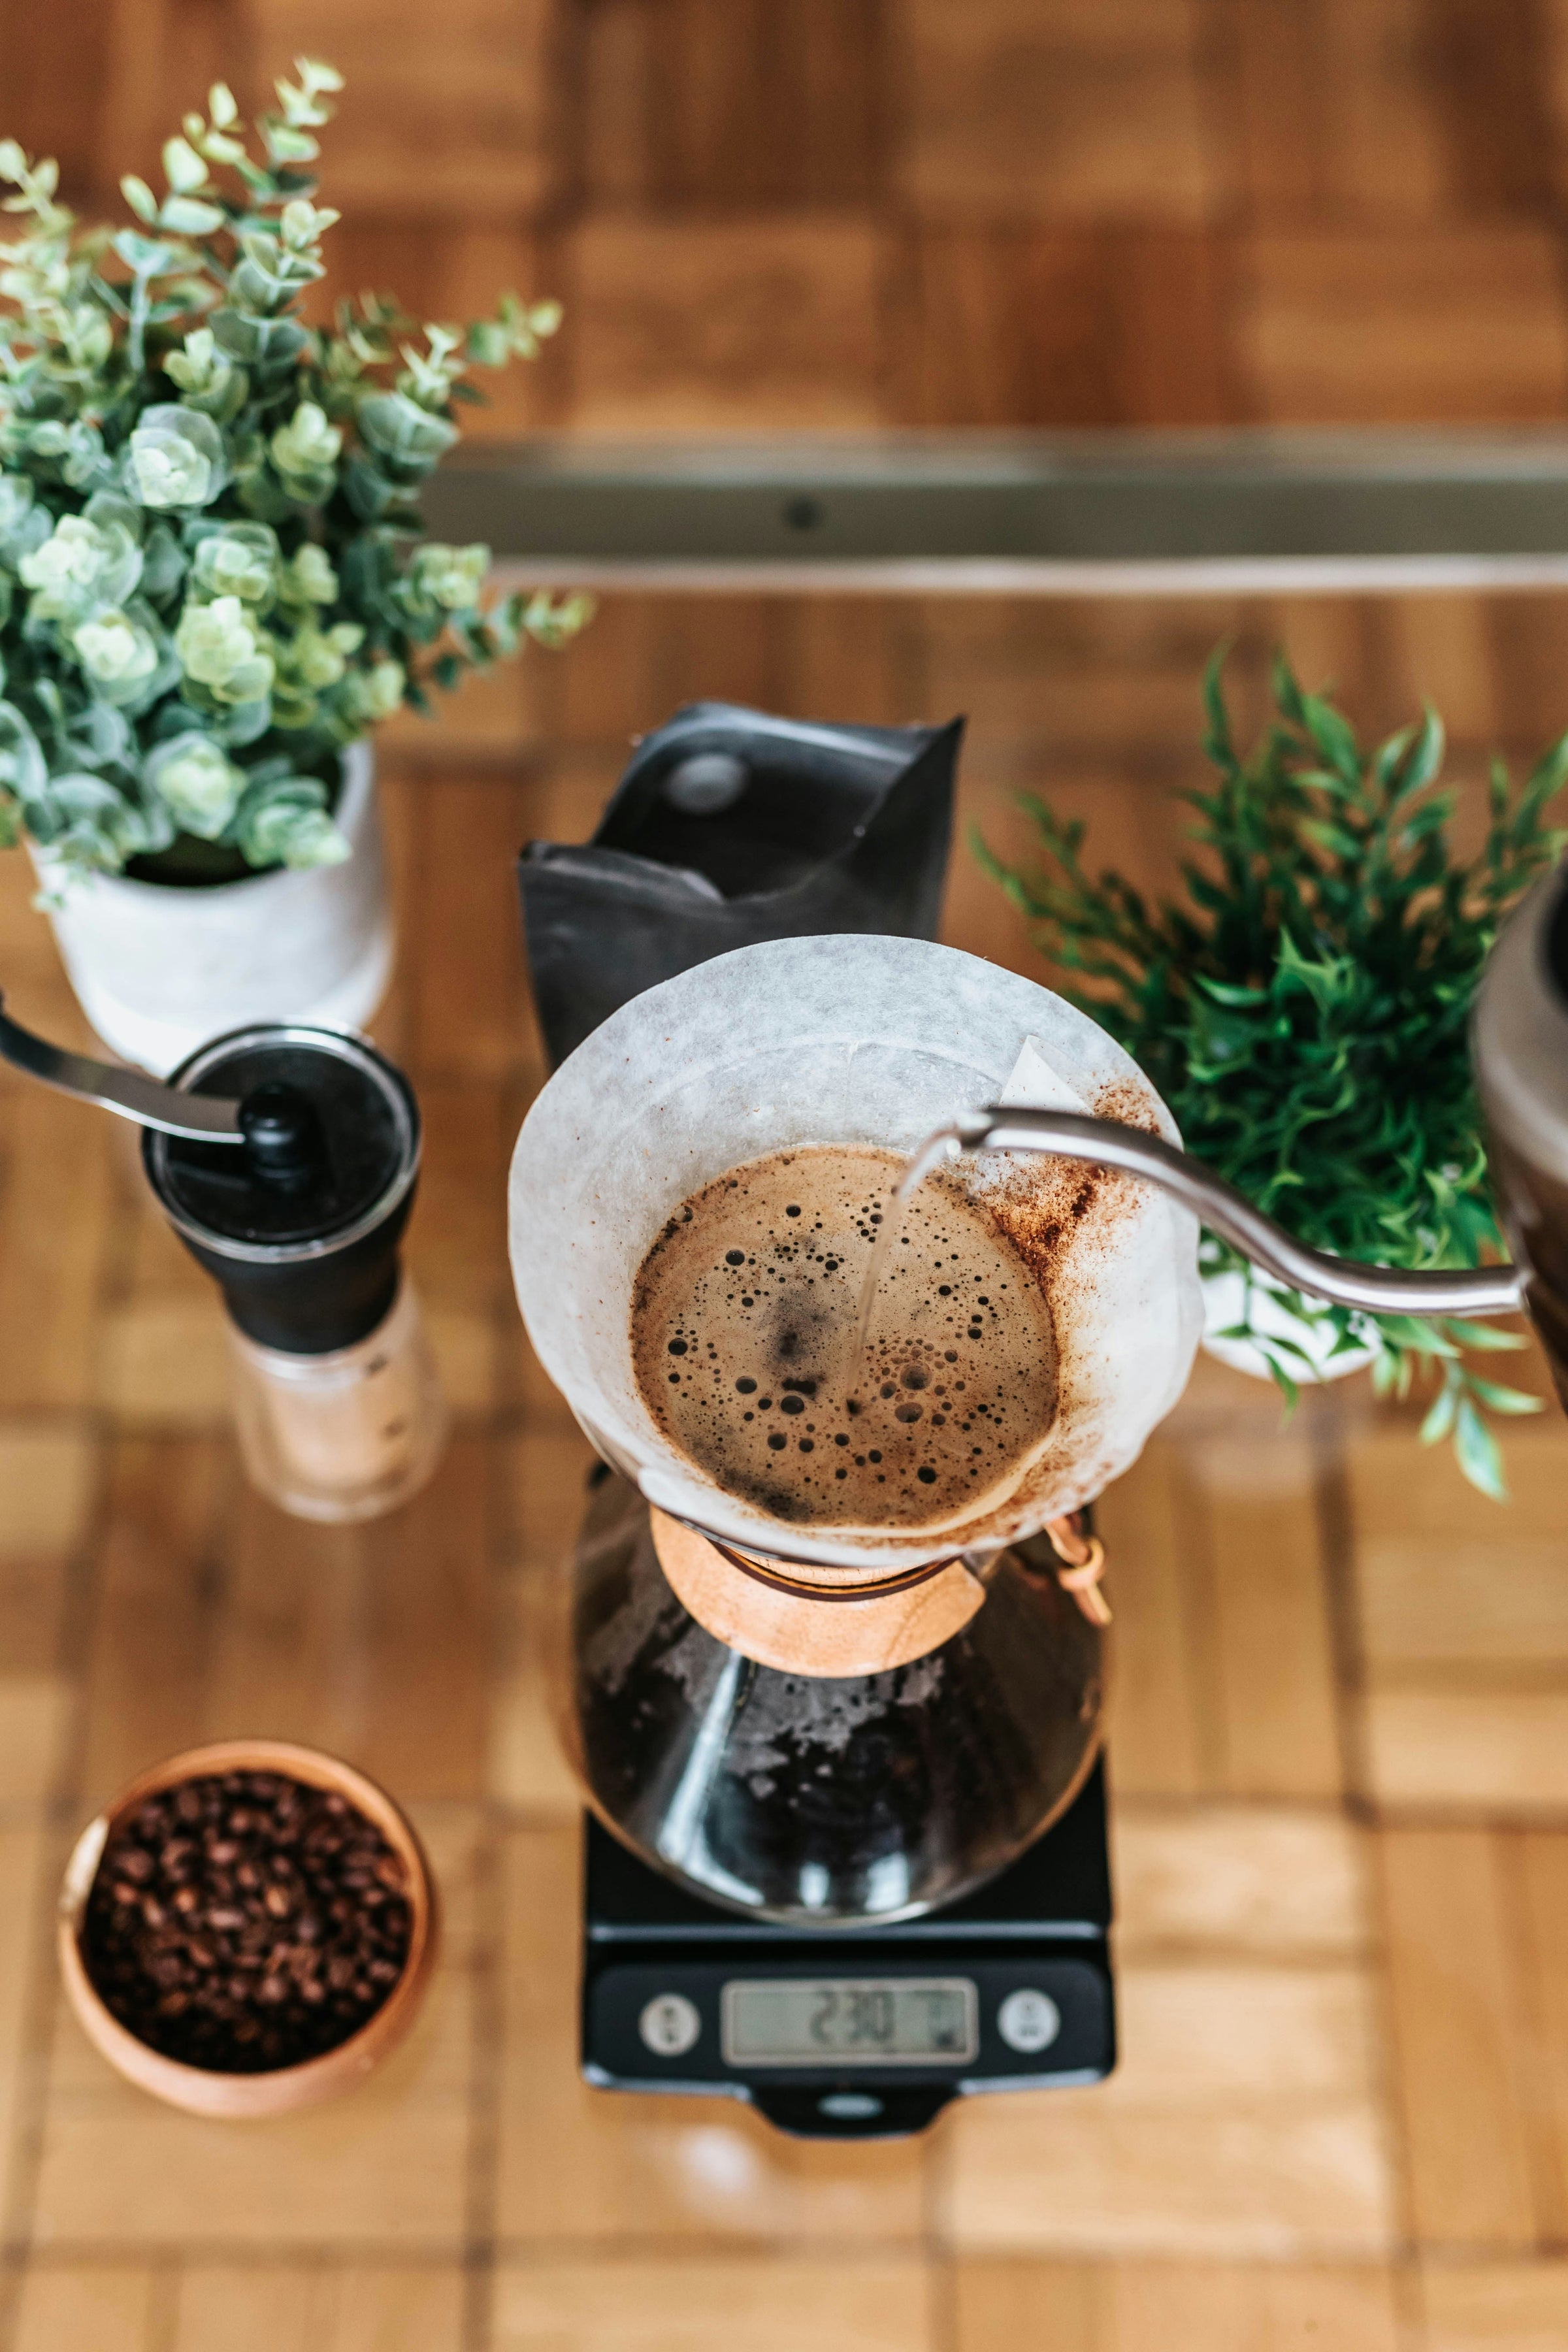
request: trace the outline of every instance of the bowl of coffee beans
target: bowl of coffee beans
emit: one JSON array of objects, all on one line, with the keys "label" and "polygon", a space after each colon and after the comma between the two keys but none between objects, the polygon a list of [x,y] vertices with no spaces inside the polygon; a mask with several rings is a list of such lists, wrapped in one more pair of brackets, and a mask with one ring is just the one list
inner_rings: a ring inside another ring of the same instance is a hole
[{"label": "bowl of coffee beans", "polygon": [[145,1772],[82,1832],[67,1869],[60,1902],[58,1951],[68,1993],[79,2020],[100,2053],[127,2078],[173,2105],[213,2117],[260,2117],[307,2106],[353,2086],[405,2037],[423,1998],[437,1948],[437,1898],[429,1868],[410,1822],[385,1792],[350,1766],[319,1751],[279,1741],[234,1740],[186,1751]]}]

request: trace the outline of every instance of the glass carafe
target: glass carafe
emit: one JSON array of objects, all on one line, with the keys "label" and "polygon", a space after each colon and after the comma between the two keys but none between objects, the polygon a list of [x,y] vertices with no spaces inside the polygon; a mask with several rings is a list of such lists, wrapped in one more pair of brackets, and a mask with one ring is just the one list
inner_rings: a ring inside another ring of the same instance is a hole
[{"label": "glass carafe", "polygon": [[1100,1739],[1102,1634],[1058,1581],[1060,1561],[1044,1536],[996,1554],[976,1570],[984,1595],[964,1626],[929,1654],[877,1674],[827,1677],[763,1665],[709,1633],[675,1592],[656,1551],[647,1505],[626,1480],[601,1472],[565,1579],[555,1673],[565,1740],[595,1811],[639,1856],[699,1895],[734,1911],[802,1928],[851,1927],[911,1917],[956,1899],[1012,1861],[1073,1798],[1092,1764]]}]

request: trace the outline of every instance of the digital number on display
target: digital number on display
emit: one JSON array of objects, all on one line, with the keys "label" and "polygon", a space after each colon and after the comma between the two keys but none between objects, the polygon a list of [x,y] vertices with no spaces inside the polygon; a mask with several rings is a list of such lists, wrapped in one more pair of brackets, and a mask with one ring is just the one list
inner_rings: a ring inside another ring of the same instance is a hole
[{"label": "digital number on display", "polygon": [[727,2063],[798,2065],[882,2064],[973,2060],[978,2050],[976,1988],[970,1980],[902,1979],[735,1980],[724,1986],[722,2002],[722,2047]]}]

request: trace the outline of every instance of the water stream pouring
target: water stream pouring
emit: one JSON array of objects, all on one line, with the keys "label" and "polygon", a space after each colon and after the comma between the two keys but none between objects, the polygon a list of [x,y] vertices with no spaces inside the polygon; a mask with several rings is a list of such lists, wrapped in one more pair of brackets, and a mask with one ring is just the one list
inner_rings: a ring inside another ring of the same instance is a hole
[{"label": "water stream pouring", "polygon": [[391,1507],[424,1483],[439,1451],[445,1421],[417,1303],[401,1276],[398,1245],[413,1203],[421,1151],[418,1106],[405,1078],[365,1041],[341,1032],[260,1023],[202,1046],[165,1082],[59,1049],[15,1023],[0,1006],[0,1057],[36,1079],[141,1125],[146,1173],[174,1231],[224,1292],[235,1363],[237,1416],[247,1469],[258,1487],[288,1511],[320,1519],[367,1518]]}]

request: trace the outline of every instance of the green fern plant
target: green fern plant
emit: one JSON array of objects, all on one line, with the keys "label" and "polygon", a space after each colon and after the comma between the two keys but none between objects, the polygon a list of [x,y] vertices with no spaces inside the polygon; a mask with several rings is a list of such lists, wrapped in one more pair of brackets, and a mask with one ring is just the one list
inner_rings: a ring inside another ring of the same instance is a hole
[{"label": "green fern plant", "polygon": [[[1438,785],[1446,739],[1436,710],[1369,751],[1329,697],[1305,693],[1282,656],[1272,673],[1278,716],[1248,757],[1237,751],[1222,685],[1223,646],[1205,676],[1205,751],[1218,775],[1213,790],[1189,793],[1202,857],[1183,864],[1184,896],[1152,906],[1121,875],[1085,870],[1083,823],[1063,821],[1042,798],[1023,796],[1046,856],[1037,871],[1015,871],[973,835],[979,860],[1026,916],[1044,953],[1089,983],[1078,999],[1137,1059],[1171,1105],[1188,1148],[1304,1242],[1345,1256],[1400,1266],[1475,1265],[1504,1250],[1490,1198],[1466,1031],[1474,992],[1499,924],[1526,887],[1558,859],[1568,833],[1547,825],[1547,807],[1568,775],[1568,735],[1551,746],[1520,788],[1499,760],[1489,771],[1487,835],[1476,857],[1461,858],[1452,837],[1457,793]],[[1205,1274],[1237,1269],[1247,1275],[1243,1317],[1219,1336],[1252,1343],[1291,1405],[1328,1337],[1331,1359],[1370,1348],[1376,1391],[1405,1397],[1418,1381],[1436,1390],[1420,1434],[1428,1444],[1450,1438],[1467,1477],[1500,1500],[1507,1492],[1491,1416],[1534,1412],[1541,1401],[1484,1375],[1468,1359],[1523,1345],[1512,1333],[1458,1318],[1357,1315],[1289,1291],[1268,1294],[1284,1329],[1260,1329],[1254,1313],[1263,1289],[1234,1250],[1205,1233],[1199,1259]]]}]

